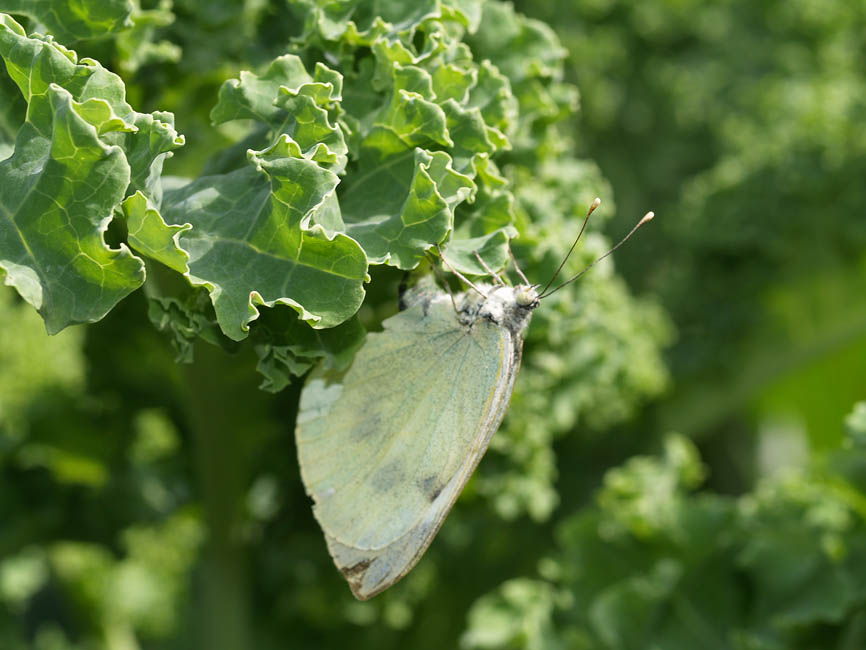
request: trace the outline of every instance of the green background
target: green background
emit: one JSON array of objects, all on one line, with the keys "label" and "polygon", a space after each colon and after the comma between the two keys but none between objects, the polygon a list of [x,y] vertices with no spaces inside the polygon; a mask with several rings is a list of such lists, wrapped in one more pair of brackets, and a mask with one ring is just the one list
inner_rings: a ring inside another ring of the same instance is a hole
[{"label": "green background", "polygon": [[[524,170],[549,196],[524,183],[521,219],[541,224],[546,211],[561,209],[563,221],[528,241],[567,239],[590,197],[601,193],[600,230],[614,241],[649,209],[658,217],[569,299],[537,314],[528,336],[524,371],[501,433],[428,553],[408,578],[371,602],[356,602],[331,562],[300,481],[292,440],[299,382],[275,394],[261,391],[252,346],[229,351],[197,341],[193,364],[178,364],[170,340],[150,325],[146,294],[134,292],[99,322],[47,336],[40,316],[8,287],[0,287],[0,648],[49,650],[360,648],[647,648],[840,649],[866,648],[866,50],[866,3],[858,0],[643,0],[517,1],[516,10],[551,24],[565,48],[563,79],[579,89],[579,110],[564,123],[576,160],[569,166],[526,162]],[[169,175],[198,175],[209,155],[240,138],[229,128],[212,130],[208,117],[221,82],[276,55],[301,27],[288,21],[283,3],[176,0],[172,11],[153,4],[134,30],[108,41],[53,26],[56,38],[122,75],[130,102],[144,110],[172,110],[187,143],[166,166]],[[377,266],[360,317],[369,328],[394,311],[401,272]],[[0,117],[0,133],[14,137],[18,106],[9,102]],[[550,244],[531,262],[542,276],[561,250]],[[474,43],[496,65],[509,65],[497,43]],[[605,247],[596,229],[582,248],[586,262]],[[548,340],[559,340],[568,355],[549,354]],[[373,15],[388,3],[360,3]],[[521,260],[535,256],[514,240]],[[0,11],[21,10],[0,0]]]}]

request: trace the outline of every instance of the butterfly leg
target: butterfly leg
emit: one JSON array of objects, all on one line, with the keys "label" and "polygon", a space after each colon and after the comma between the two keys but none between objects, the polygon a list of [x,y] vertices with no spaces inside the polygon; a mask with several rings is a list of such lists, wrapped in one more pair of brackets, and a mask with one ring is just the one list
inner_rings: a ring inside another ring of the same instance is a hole
[{"label": "butterfly leg", "polygon": [[531,284],[518,265],[517,261],[510,247],[510,245],[507,241],[506,246],[510,258],[518,275],[524,283],[526,285],[531,285]]},{"label": "butterfly leg", "polygon": [[487,294],[480,289],[466,277],[447,263],[438,244],[437,243],[436,247],[442,262],[445,267],[462,281],[477,292],[481,297],[488,298]]},{"label": "butterfly leg", "polygon": [[[456,303],[451,287],[447,280],[442,274],[440,269],[435,264],[431,264],[431,267],[444,287],[450,298],[454,309],[456,314],[459,316],[459,310]],[[440,255],[441,257],[441,250]]]},{"label": "butterfly leg", "polygon": [[473,251],[474,255],[484,270],[496,280],[501,286],[507,285],[500,275],[494,271],[488,266],[480,255],[477,250]]}]

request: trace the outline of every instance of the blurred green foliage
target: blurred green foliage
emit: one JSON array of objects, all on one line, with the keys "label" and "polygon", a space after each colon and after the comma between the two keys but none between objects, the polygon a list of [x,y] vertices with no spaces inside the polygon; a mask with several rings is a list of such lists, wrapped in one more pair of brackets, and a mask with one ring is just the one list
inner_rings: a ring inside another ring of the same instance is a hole
[{"label": "blurred green foliage", "polygon": [[[577,219],[596,194],[605,200],[592,224],[618,235],[649,208],[660,215],[612,265],[596,267],[573,292],[560,292],[534,316],[512,407],[484,463],[424,560],[403,582],[371,602],[354,601],[330,561],[298,476],[292,440],[297,385],[272,396],[257,390],[255,341],[231,354],[198,341],[192,365],[177,365],[169,342],[149,325],[147,300],[134,294],[100,323],[47,337],[36,313],[0,287],[0,648],[50,650],[237,648],[713,648],[854,650],[866,646],[866,405],[866,382],[866,188],[865,77],[866,5],[862,2],[648,0],[642,3],[548,0],[516,4],[554,28],[517,17],[505,3],[450,2],[481,19],[480,32],[454,35],[509,76],[520,117],[511,149],[498,162],[514,193],[515,251],[533,280],[549,277],[576,230]],[[131,102],[145,110],[174,110],[188,143],[166,167],[177,176],[197,175],[213,153],[244,135],[229,123],[215,133],[208,118],[222,81],[266,64],[303,31],[306,8],[340,3],[181,0],[130,6],[134,21],[112,37],[65,43],[123,74]],[[399,273],[376,269],[359,319],[371,328],[394,309]],[[7,156],[24,108],[0,74],[0,158]],[[573,273],[608,247],[607,239],[594,229],[566,270]],[[659,348],[670,341],[669,375],[659,360]],[[357,46],[341,42],[335,52],[306,52],[332,58]],[[580,88],[580,113],[569,123],[576,95],[566,80]],[[392,4],[368,2],[369,15]]]},{"label": "blurred green foliage", "polygon": [[753,492],[738,498],[697,491],[706,472],[693,445],[681,436],[669,436],[659,457],[635,457],[607,474],[597,497],[597,506],[568,517],[557,526],[557,551],[539,562],[539,579],[518,578],[507,582],[472,606],[463,643],[467,648],[728,648],[762,650],[805,648],[860,649],[866,641],[866,500],[863,493],[866,449],[856,442],[860,425],[855,412],[847,447],[833,454],[823,465],[761,482]]},{"label": "blurred green foliage", "polygon": [[[639,3],[545,0],[517,4],[526,12],[555,24],[569,54],[568,75],[581,89],[580,152],[596,159],[615,189],[620,213],[614,221],[621,228],[649,208],[661,216],[633,245],[633,254],[620,257],[620,269],[633,287],[660,295],[680,333],[669,357],[679,387],[661,410],[662,425],[707,437],[730,425],[731,414],[750,410],[764,416],[791,416],[804,422],[810,442],[820,448],[839,444],[841,418],[866,385],[866,292],[862,291],[866,254],[866,130],[866,83],[862,63],[866,42],[866,4],[858,0],[783,0],[749,1],[651,0]],[[813,366],[836,352],[840,356],[823,371]],[[834,390],[809,400],[827,380],[833,380]]]}]

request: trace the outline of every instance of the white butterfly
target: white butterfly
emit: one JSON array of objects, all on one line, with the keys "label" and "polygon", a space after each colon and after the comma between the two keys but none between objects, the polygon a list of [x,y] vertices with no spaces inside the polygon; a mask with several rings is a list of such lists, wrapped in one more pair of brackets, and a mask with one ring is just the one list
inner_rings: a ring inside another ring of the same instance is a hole
[{"label": "white butterfly", "polygon": [[470,291],[455,296],[456,310],[445,292],[420,289],[405,297],[412,306],[383,322],[384,331],[370,334],[349,370],[339,383],[330,383],[324,378],[311,378],[302,394],[296,435],[303,481],[315,503],[314,512],[325,534],[330,553],[358,598],[371,598],[407,574],[426,550],[487,448],[505,413],[519,365],[524,331],[539,301],[535,288],[480,285],[487,298]]},{"label": "white butterfly", "polygon": [[[302,478],[335,563],[347,579],[355,596],[362,600],[376,595],[407,574],[424,553],[485,452],[504,415],[512,393],[521,358],[523,335],[538,301],[574,280],[581,274],[546,293],[527,283],[516,287],[483,284],[453,297],[429,285],[409,291],[404,299],[408,308],[383,322],[384,331],[369,334],[350,369],[340,378],[313,374],[302,392],[296,434]],[[634,229],[601,260],[653,216],[650,212]]]}]

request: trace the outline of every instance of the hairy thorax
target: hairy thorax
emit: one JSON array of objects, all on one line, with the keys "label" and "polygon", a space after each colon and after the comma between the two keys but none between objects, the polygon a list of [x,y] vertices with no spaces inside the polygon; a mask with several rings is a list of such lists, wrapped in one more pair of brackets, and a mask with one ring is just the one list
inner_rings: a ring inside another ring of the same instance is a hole
[{"label": "hairy thorax", "polygon": [[510,331],[514,334],[521,334],[528,325],[532,312],[539,305],[538,294],[534,287],[525,285],[514,287],[482,284],[477,287],[487,295],[482,296],[474,290],[470,290],[456,296],[459,320],[465,325],[471,328],[474,323],[481,319],[487,320]]}]

